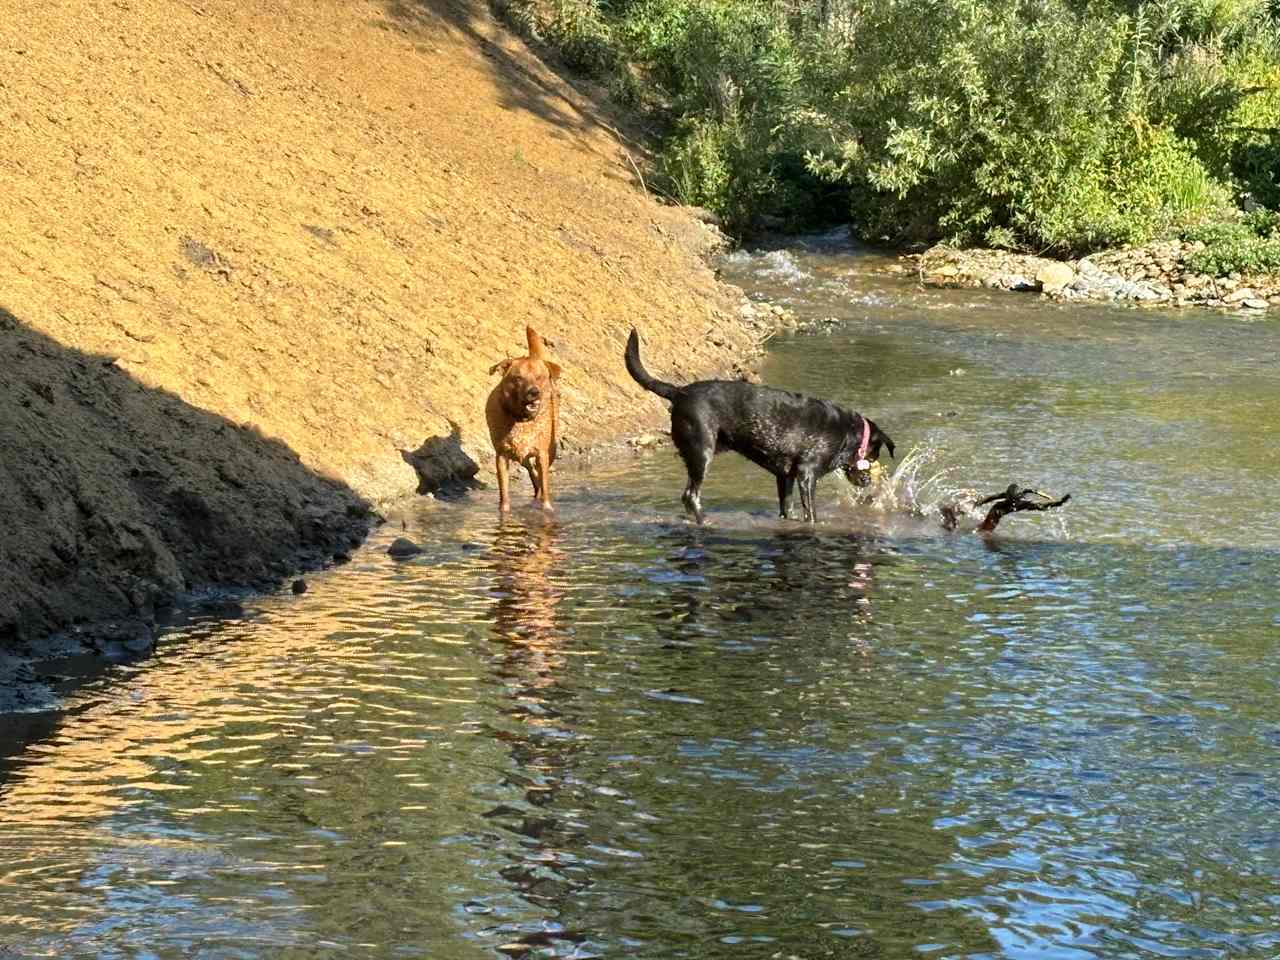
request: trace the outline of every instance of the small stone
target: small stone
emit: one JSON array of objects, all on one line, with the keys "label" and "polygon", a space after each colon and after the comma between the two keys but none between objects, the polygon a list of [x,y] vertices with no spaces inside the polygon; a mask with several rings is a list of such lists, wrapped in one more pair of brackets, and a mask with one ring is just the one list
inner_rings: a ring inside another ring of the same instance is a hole
[{"label": "small stone", "polygon": [[1041,267],[1037,272],[1035,278],[1044,292],[1053,292],[1058,291],[1070,284],[1075,278],[1075,271],[1068,265],[1064,263],[1054,263],[1050,262]]},{"label": "small stone", "polygon": [[387,553],[392,557],[398,559],[410,557],[414,556],[423,552],[423,548],[409,539],[403,537],[399,537],[394,540],[387,550]]},{"label": "small stone", "polygon": [[1268,309],[1270,305],[1268,301],[1264,299],[1256,297],[1251,297],[1242,301],[1244,307],[1257,310],[1264,310]]},{"label": "small stone", "polygon": [[1250,288],[1240,288],[1234,290],[1224,298],[1227,303],[1234,303],[1243,301],[1248,299],[1252,299],[1256,297],[1255,293]]},{"label": "small stone", "polygon": [[296,595],[304,594],[308,589],[308,585],[304,579],[299,578],[293,581],[291,588],[293,593]]}]

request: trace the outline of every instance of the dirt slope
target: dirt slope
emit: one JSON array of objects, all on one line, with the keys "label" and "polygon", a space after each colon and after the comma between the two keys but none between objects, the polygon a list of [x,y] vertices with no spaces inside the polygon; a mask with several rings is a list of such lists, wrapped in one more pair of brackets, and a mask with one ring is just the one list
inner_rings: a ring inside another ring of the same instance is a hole
[{"label": "dirt slope", "polygon": [[[482,416],[491,363],[518,350],[526,322],[552,339],[564,369],[565,432],[571,445],[599,440],[661,409],[628,380],[619,361],[627,329],[639,326],[655,369],[691,375],[723,367],[749,352],[751,336],[737,320],[738,293],[719,285],[696,253],[709,239],[699,223],[644,196],[605,116],[493,23],[485,7],[467,3],[181,0],[118,0],[46,5],[0,0],[0,355],[8,414],[0,422],[0,474],[8,483],[0,513],[0,647],[85,618],[143,612],[171,588],[250,579],[311,536],[313,549],[339,549],[362,523],[352,503],[381,505],[420,486],[411,455],[432,438],[454,437],[490,473]],[[137,526],[129,576],[156,587],[96,593],[68,585],[104,582],[76,496],[93,487],[93,517]],[[202,555],[201,531],[215,528],[246,543],[243,566]],[[207,526],[185,527],[170,514],[188,500],[196,496]],[[326,540],[313,529],[318,516],[354,518]],[[438,438],[426,453],[457,444]]]}]

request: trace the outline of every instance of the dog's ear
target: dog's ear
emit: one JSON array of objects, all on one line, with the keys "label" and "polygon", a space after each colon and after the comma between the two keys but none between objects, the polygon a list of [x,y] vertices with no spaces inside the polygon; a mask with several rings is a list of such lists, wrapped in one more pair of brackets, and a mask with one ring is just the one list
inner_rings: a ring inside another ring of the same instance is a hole
[{"label": "dog's ear", "polygon": [[514,361],[510,358],[507,358],[495,364],[488,371],[490,375],[497,373],[505,376],[506,372]]},{"label": "dog's ear", "polygon": [[561,367],[556,363],[549,361],[544,361],[546,367],[547,367],[550,377],[553,381],[559,379],[561,375]]},{"label": "dog's ear", "polygon": [[878,449],[881,444],[888,449],[890,456],[896,459],[895,449],[894,444],[890,437],[882,431],[874,421],[871,421],[872,431],[872,439]]}]

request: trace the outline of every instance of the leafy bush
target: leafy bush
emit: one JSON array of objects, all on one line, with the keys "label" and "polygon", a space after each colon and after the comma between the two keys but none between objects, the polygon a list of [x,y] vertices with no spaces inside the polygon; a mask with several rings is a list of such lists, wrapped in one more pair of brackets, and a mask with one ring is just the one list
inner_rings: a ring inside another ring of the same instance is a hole
[{"label": "leafy bush", "polygon": [[1184,240],[1203,242],[1205,248],[1186,257],[1185,261],[1188,268],[1198,273],[1221,276],[1233,273],[1262,273],[1280,269],[1280,213],[1260,208],[1240,219],[1205,224],[1183,231]]},{"label": "leafy bush", "polygon": [[508,5],[506,14],[609,83],[628,103],[645,110],[660,139],[658,167],[674,197],[715,209],[738,235],[769,214],[797,226],[831,217],[838,203],[858,233],[875,240],[946,240],[1077,253],[1108,245],[1135,243],[1199,222],[1222,219],[1235,191],[1280,208],[1280,4],[1270,0],[801,0],[494,0]]}]

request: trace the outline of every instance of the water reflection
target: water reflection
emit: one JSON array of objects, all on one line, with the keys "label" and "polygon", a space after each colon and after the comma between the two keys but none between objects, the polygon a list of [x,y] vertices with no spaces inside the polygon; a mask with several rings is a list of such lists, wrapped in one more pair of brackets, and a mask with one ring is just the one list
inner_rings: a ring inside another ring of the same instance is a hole
[{"label": "water reflection", "polygon": [[[570,851],[581,839],[560,810],[562,795],[574,780],[573,759],[582,746],[573,719],[574,692],[563,677],[572,632],[561,606],[567,591],[565,567],[572,561],[562,547],[562,523],[552,515],[532,514],[528,520],[505,518],[500,522],[490,555],[493,582],[490,637],[498,652],[491,665],[501,699],[496,704],[506,722],[492,725],[492,735],[510,751],[512,763],[498,783],[498,791],[519,794],[522,803],[500,803],[483,815],[515,838],[515,844],[501,843],[509,863],[498,872],[539,915],[487,926],[478,932],[502,952],[519,956],[536,949],[559,956],[591,956],[585,932],[567,928],[560,920],[566,901],[591,883],[577,856]],[[489,913],[489,908],[472,905],[472,912]]]},{"label": "water reflection", "polygon": [[[1064,516],[1008,519],[991,542],[951,534],[892,505],[839,502],[816,529],[776,521],[768,477],[732,457],[717,458],[709,527],[684,524],[672,496],[684,473],[669,451],[565,477],[556,515],[524,510],[499,521],[488,497],[423,506],[411,532],[427,551],[401,564],[381,553],[392,531],[341,569],[313,578],[307,595],[265,598],[239,619],[199,618],[165,639],[155,655],[69,693],[66,710],[9,730],[0,800],[0,945],[25,955],[166,958],[612,956],[1266,957],[1280,951],[1280,662],[1279,513],[1258,477],[1268,462],[1269,425],[1238,398],[1280,398],[1277,374],[1248,359],[1278,345],[1260,326],[1247,344],[1221,323],[1186,333],[1138,315],[1089,314],[1089,338],[1059,320],[1028,317],[967,293],[917,296],[878,279],[831,334],[779,342],[767,378],[861,408],[869,396],[894,430],[941,449],[957,481],[986,490],[1014,480],[1077,494]],[[847,269],[796,258],[769,266],[793,292],[834,304]],[[1186,440],[1216,435],[1236,458],[1202,464],[1184,457]],[[1214,386],[1173,374],[1191,352]]]}]

